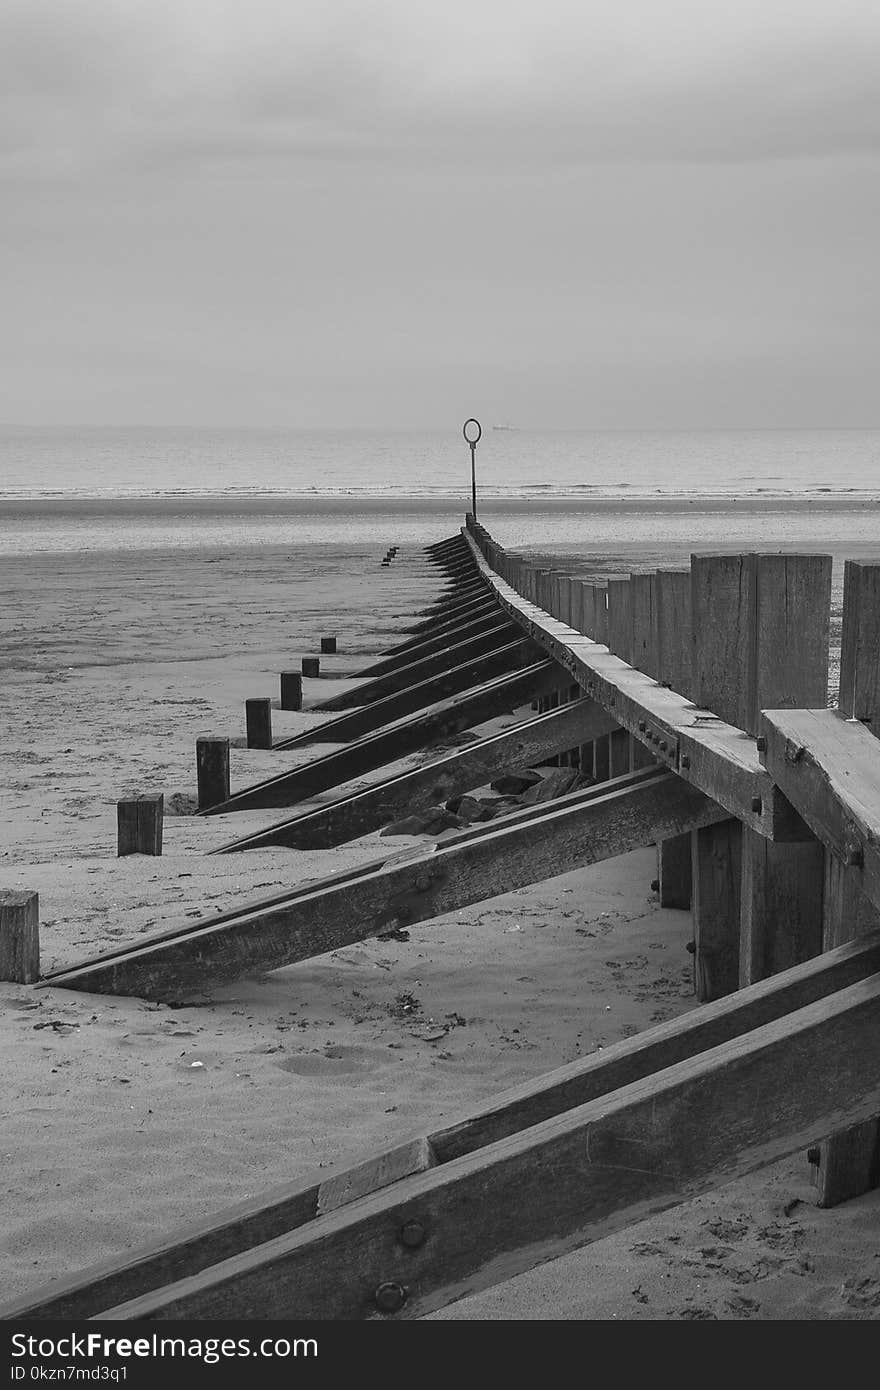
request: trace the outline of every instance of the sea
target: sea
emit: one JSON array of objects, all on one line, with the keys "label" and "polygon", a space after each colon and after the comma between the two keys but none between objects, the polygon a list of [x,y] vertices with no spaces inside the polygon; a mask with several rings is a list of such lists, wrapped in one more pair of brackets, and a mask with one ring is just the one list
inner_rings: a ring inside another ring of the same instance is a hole
[{"label": "sea", "polygon": [[473,455],[459,425],[432,431],[164,428],[0,427],[0,555],[235,547],[427,543],[459,530],[475,494],[478,518],[504,546],[526,552],[599,555],[639,553],[647,563],[662,563],[695,549],[830,549],[837,555],[875,554],[880,544],[880,429],[672,431],[542,431],[487,422]]}]

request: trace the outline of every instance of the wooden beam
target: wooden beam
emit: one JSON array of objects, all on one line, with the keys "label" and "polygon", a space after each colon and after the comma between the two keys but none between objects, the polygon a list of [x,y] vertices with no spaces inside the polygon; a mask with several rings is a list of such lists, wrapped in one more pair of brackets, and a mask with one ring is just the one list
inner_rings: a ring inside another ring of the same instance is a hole
[{"label": "wooden beam", "polygon": [[312,710],[317,712],[346,710],[372,704],[388,696],[486,655],[509,643],[519,635],[519,627],[500,612],[496,623],[489,629],[454,644],[443,647],[427,656],[417,657],[400,668],[376,677],[340,694],[312,706]]},{"label": "wooden beam", "polygon": [[841,719],[834,711],[824,709],[765,711],[762,718],[762,757],[768,770],[818,838],[843,862],[861,870],[861,887],[875,908],[880,908],[880,744],[860,722]]},{"label": "wooden beam", "polygon": [[360,737],[446,698],[533,663],[543,654],[539,646],[526,636],[519,636],[443,672],[421,680],[374,701],[370,705],[339,716],[290,738],[278,741],[274,749],[291,749],[319,742],[342,742]]},{"label": "wooden beam", "polygon": [[558,668],[555,662],[546,659],[435,704],[427,710],[397,721],[342,748],[245,789],[203,810],[203,814],[219,814],[233,811],[287,807],[393,762],[410,753],[426,748],[500,714],[509,713],[554,687],[558,679]]},{"label": "wooden beam", "polygon": [[770,839],[799,843],[810,837],[802,822],[759,761],[754,740],[706,709],[696,708],[690,699],[663,687],[610,653],[607,647],[581,635],[549,617],[488,570],[480,557],[479,561],[501,604],[541,646],[572,674],[585,693],[608,709],[620,724],[649,746],[657,758],[722,805],[734,816]]},{"label": "wooden beam", "polygon": [[725,812],[679,779],[659,769],[633,775],[623,787],[588,789],[553,803],[544,814],[517,813],[436,845],[431,851],[325,891],[318,890],[279,907],[261,910],[258,905],[219,926],[213,924],[154,946],[146,940],[123,956],[88,962],[53,977],[53,986],[171,1000],[199,996],[214,984],[257,971],[273,970],[397,928],[435,917],[651,843],[663,836],[713,823]]},{"label": "wooden beam", "polygon": [[464,623],[453,625],[437,635],[406,646],[404,650],[396,649],[357,673],[360,677],[369,678],[397,670],[411,662],[485,631],[496,625],[502,615],[498,605],[490,601],[486,606],[486,612]]},{"label": "wooden beam", "polygon": [[39,905],[38,893],[32,890],[0,890],[0,980],[28,984],[38,981],[40,974]]},{"label": "wooden beam", "polygon": [[0,1306],[0,1320],[90,1318],[117,1304],[197,1273],[214,1264],[313,1222],[321,1213],[390,1187],[402,1178],[459,1159],[702,1054],[816,1003],[880,971],[880,934],[876,934],[716,1002],[512,1088],[425,1137],[406,1141],[324,1181],[273,1188],[133,1253],[59,1279]]},{"label": "wooden beam", "polygon": [[[880,978],[872,976],[775,1022],[464,1157],[402,1179],[257,1248],[165,1288],[102,1311],[105,1320],[135,1320],[260,1318],[356,1320],[384,1315],[419,1316],[784,1157],[815,1136],[866,1116],[880,1086]],[[867,1063],[860,1075],[846,1060],[864,1051]]]},{"label": "wooden beam", "polygon": [[658,889],[660,906],[665,908],[689,910],[692,904],[692,856],[690,835],[681,835],[658,844]]},{"label": "wooden beam", "polygon": [[410,814],[487,783],[507,771],[518,770],[544,761],[548,755],[570,747],[573,739],[595,737],[613,723],[606,712],[592,702],[581,700],[462,748],[392,778],[222,847],[213,853],[226,853],[278,845],[302,849],[329,847],[352,840],[405,814]]},{"label": "wooden beam", "polygon": [[739,940],[741,885],[741,827],[738,821],[729,818],[722,823],[695,830],[692,835],[692,908],[694,931],[694,975],[696,996],[702,1002],[717,999],[736,990],[739,985]]}]

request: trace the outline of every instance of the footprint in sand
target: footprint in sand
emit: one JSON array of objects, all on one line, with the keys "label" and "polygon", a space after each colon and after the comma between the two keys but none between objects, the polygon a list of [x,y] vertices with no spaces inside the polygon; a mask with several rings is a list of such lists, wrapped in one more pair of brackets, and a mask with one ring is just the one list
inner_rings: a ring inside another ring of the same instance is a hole
[{"label": "footprint in sand", "polygon": [[[362,1071],[370,1062],[370,1052],[366,1049],[355,1047],[331,1046],[318,1053],[299,1053],[281,1059],[275,1064],[281,1069],[299,1076],[313,1076],[325,1079],[352,1074]],[[376,1053],[378,1057],[384,1054]]]}]

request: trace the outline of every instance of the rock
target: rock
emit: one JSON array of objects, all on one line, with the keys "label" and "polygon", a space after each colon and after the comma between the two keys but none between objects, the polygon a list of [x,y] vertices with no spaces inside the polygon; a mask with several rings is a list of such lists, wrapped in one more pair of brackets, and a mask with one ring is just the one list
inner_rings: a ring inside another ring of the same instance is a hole
[{"label": "rock", "polygon": [[386,837],[402,835],[416,835],[425,833],[425,824],[424,817],[417,815],[412,815],[401,820],[390,823],[381,829],[379,833],[381,837]]},{"label": "rock", "polygon": [[520,796],[520,804],[524,806],[539,804],[553,799],[566,793],[574,788],[575,784],[579,782],[579,774],[575,769],[567,768],[553,768],[537,783],[530,787]]},{"label": "rock", "polygon": [[532,786],[543,780],[538,772],[527,769],[519,773],[507,774],[490,783],[491,789],[503,795],[517,796],[526,791]]},{"label": "rock", "polygon": [[164,815],[169,816],[184,816],[195,815],[198,809],[198,798],[194,795],[175,793],[164,799]]},{"label": "rock", "polygon": [[466,795],[452,799],[446,803],[447,812],[456,814],[464,824],[469,824],[486,818],[484,809],[485,803],[474,797]]},{"label": "rock", "polygon": [[426,813],[425,824],[425,833],[432,835],[441,834],[445,829],[460,828],[468,824],[463,818],[449,811],[444,807],[435,808],[435,814],[429,817]]}]

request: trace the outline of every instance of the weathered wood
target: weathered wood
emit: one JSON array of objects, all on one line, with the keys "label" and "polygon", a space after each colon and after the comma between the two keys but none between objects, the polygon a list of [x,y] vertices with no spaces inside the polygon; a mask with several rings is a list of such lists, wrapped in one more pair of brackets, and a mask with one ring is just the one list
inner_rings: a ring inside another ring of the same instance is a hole
[{"label": "weathered wood", "polygon": [[[263,1246],[158,1291],[101,1312],[106,1320],[267,1318],[353,1320],[376,1317],[383,1310],[416,1317],[749,1172],[796,1151],[812,1135],[864,1117],[880,1083],[880,979],[871,977],[771,1024],[453,1162],[404,1179]],[[848,1057],[865,1049],[869,1057],[862,1071],[846,1063]],[[422,1237],[415,1243],[402,1236],[415,1223]]]},{"label": "weathered wood", "polygon": [[572,674],[584,691],[611,712],[621,725],[650,746],[656,757],[728,809],[729,813],[773,840],[797,842],[810,838],[801,820],[761,764],[752,738],[673,691],[661,687],[588,638],[574,636],[486,570],[485,575],[500,603],[541,646]]},{"label": "weathered wood", "polygon": [[692,836],[692,909],[694,929],[694,975],[697,998],[702,1002],[717,999],[739,988],[739,935],[741,888],[741,827],[738,821],[730,820],[695,830]]},{"label": "weathered wood", "polygon": [[301,668],[303,676],[309,678],[320,678],[320,657],[310,657],[301,658]]},{"label": "weathered wood", "polygon": [[272,730],[271,701],[267,698],[252,698],[246,700],[246,731],[247,747],[255,749],[272,749]]},{"label": "weathered wood", "polygon": [[880,565],[847,560],[844,569],[843,623],[841,637],[839,710],[844,717],[857,719],[868,725],[874,735],[880,735]]},{"label": "weathered wood", "polygon": [[609,736],[609,774],[612,778],[622,776],[631,770],[631,739],[626,730],[617,728]]},{"label": "weathered wood", "polygon": [[612,723],[606,712],[591,702],[581,700],[501,732],[370,787],[222,847],[216,854],[280,845],[306,850],[340,844],[378,828],[403,814],[410,814],[485,784],[505,772],[541,763],[549,755],[567,747],[580,735],[600,733]]},{"label": "weathered wood", "polygon": [[827,695],[828,646],[832,557],[825,555],[744,555],[692,555],[693,701],[754,736],[758,733],[760,711],[767,708],[824,707]]},{"label": "weathered wood", "polygon": [[631,664],[649,676],[657,678],[657,624],[655,575],[651,573],[641,573],[630,576],[630,591],[632,635]]},{"label": "weathered wood", "polygon": [[630,577],[621,578],[609,578],[607,585],[608,607],[608,616],[607,643],[609,650],[627,664],[632,666],[632,603]]},{"label": "weathered wood", "polygon": [[488,605],[485,615],[452,627],[437,635],[408,646],[405,650],[395,650],[395,654],[388,654],[357,673],[359,677],[370,678],[386,674],[445,648],[453,646],[459,642],[486,632],[499,623],[505,617],[494,603]]},{"label": "weathered wood", "polygon": [[353,778],[375,770],[408,754],[433,745],[500,714],[509,713],[552,687],[558,678],[558,668],[555,662],[544,660],[438,703],[426,711],[395,722],[388,727],[353,741],[347,746],[245,789],[206,809],[207,815],[239,810],[264,809],[292,806],[311,796],[338,786]]},{"label": "weathered wood", "polygon": [[343,742],[361,737],[416,711],[425,709],[441,700],[533,663],[542,655],[540,648],[528,637],[520,636],[481,655],[374,701],[370,705],[342,715],[275,744],[276,749],[298,748],[318,742]]},{"label": "weathered wood", "polygon": [[320,649],[322,654],[334,654],[337,650],[337,640],[336,636],[322,636],[320,640]]},{"label": "weathered wood", "polygon": [[516,814],[436,845],[433,851],[380,869],[328,891],[316,891],[274,909],[247,911],[220,926],[213,924],[151,947],[147,939],[129,952],[102,963],[99,959],[53,977],[53,986],[171,1000],[198,996],[214,984],[253,972],[275,969],[405,925],[410,925],[631,850],[667,835],[713,823],[724,812],[672,774],[651,770],[635,775],[628,785],[608,790],[594,787],[559,800],[545,815]]},{"label": "weathered wood", "polygon": [[161,792],[124,799],[117,802],[117,856],[122,857],[134,854],[158,856],[162,855],[163,833],[164,798]]},{"label": "weathered wood", "polygon": [[424,1138],[409,1141],[320,1183],[276,1187],[134,1253],[53,1281],[0,1307],[0,1320],[89,1318],[116,1304],[192,1275],[216,1263],[311,1222],[318,1215],[322,1191],[337,1207],[369,1193],[391,1185],[387,1182],[455,1160],[706,1052],[829,996],[880,971],[880,935],[874,935],[704,1007],[510,1089]]},{"label": "weathered wood", "polygon": [[0,980],[29,984],[33,983],[40,978],[39,901],[38,893],[31,890],[0,890]]},{"label": "weathered wood", "polygon": [[196,746],[198,805],[200,811],[219,803],[228,801],[230,794],[230,744],[228,739],[198,738]]},{"label": "weathered wood", "polygon": [[593,775],[597,783],[601,783],[607,781],[611,775],[610,755],[611,749],[610,737],[601,737],[594,741],[593,750],[594,755],[593,770]]},{"label": "weathered wood", "polygon": [[500,613],[497,623],[488,630],[452,645],[443,647],[431,654],[414,660],[399,668],[374,678],[347,691],[313,706],[314,711],[338,711],[365,706],[495,650],[520,635],[517,625]]},{"label": "weathered wood", "polygon": [[[831,1207],[876,1187],[880,1178],[880,1123],[874,1118],[831,1137],[819,1146],[816,1161],[811,1165],[818,1206]],[[880,922],[880,913],[868,902],[861,888],[859,868],[847,866],[826,850],[823,925],[823,951],[832,951],[850,941],[876,933]],[[811,1158],[816,1149],[810,1149]]]},{"label": "weathered wood", "polygon": [[762,719],[763,759],[768,770],[818,838],[843,862],[859,868],[862,889],[875,907],[880,908],[880,744],[860,722],[843,720],[834,711],[824,710],[782,710],[765,712]]},{"label": "weathered wood", "polygon": [[746,827],[742,831],[742,866],[739,982],[741,986],[790,967],[818,953],[822,948],[822,913],[824,870],[824,853],[821,844],[777,845]]},{"label": "weathered wood", "polygon": [[655,575],[654,591],[657,651],[657,680],[688,699],[691,691],[692,637],[691,614],[691,582],[690,571],[658,570]]},{"label": "weathered wood", "polygon": [[281,672],[280,677],[280,706],[282,710],[295,711],[302,710],[302,673],[290,672]]},{"label": "weathered wood", "polygon": [[692,902],[692,851],[690,835],[681,835],[658,844],[658,878],[660,907],[672,909],[690,909]]}]

